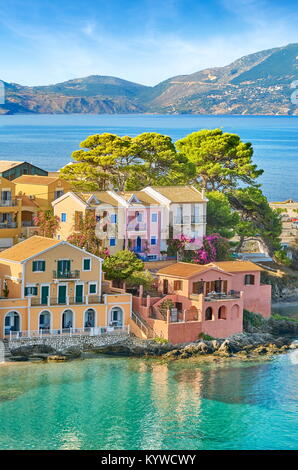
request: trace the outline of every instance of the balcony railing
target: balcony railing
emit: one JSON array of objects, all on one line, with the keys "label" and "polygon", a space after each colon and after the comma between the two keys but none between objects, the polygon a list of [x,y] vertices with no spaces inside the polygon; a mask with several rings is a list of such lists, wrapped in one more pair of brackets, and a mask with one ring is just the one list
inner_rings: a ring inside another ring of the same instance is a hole
[{"label": "balcony railing", "polygon": [[17,200],[15,199],[1,200],[0,198],[0,207],[9,207],[16,206],[17,204]]},{"label": "balcony railing", "polygon": [[46,306],[69,305],[85,305],[102,303],[102,297],[98,295],[89,295],[87,296],[72,296],[74,297],[67,296],[63,298],[51,297],[47,297],[47,299],[41,299],[37,297],[30,297],[31,301],[31,306]]},{"label": "balcony railing", "polygon": [[35,223],[33,222],[35,221],[22,221],[22,226],[25,227],[36,227]]},{"label": "balcony railing", "polygon": [[145,223],[132,222],[127,225],[127,230],[130,231],[140,232],[141,231],[146,231],[146,223]]},{"label": "balcony railing", "polygon": [[179,216],[175,216],[174,219],[174,225],[183,225],[196,224],[205,223],[206,221],[206,216],[185,216],[181,217]]},{"label": "balcony railing", "polygon": [[0,229],[6,229],[13,228],[17,228],[17,222],[0,222]]},{"label": "balcony railing", "polygon": [[55,271],[57,270],[53,271],[53,278],[56,279],[79,279],[80,275],[80,271],[79,270],[67,271]]},{"label": "balcony railing", "polygon": [[220,293],[212,292],[208,294],[205,297],[205,301],[209,301],[224,300],[238,299],[241,297],[241,293],[238,291],[231,291],[228,293]]}]

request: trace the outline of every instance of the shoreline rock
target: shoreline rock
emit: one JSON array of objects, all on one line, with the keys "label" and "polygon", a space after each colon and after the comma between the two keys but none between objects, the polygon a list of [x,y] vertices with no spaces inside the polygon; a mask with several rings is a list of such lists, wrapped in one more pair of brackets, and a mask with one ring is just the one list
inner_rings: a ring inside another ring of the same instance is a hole
[{"label": "shoreline rock", "polygon": [[30,348],[25,346],[13,351],[11,361],[27,361],[62,362],[77,359],[83,357],[84,352],[88,352],[88,358],[98,354],[125,357],[161,358],[165,360],[185,359],[193,357],[212,357],[220,359],[232,357],[237,357],[240,359],[245,359],[260,356],[270,356],[283,353],[291,349],[298,348],[298,342],[288,337],[276,337],[268,333],[241,333],[225,338],[220,338],[210,341],[200,339],[191,343],[184,343],[175,345],[168,343],[159,343],[153,340],[142,340],[135,337],[130,337],[117,343],[96,348],[86,351],[73,347],[60,351],[56,351],[52,348],[46,352],[42,345],[36,345]]}]

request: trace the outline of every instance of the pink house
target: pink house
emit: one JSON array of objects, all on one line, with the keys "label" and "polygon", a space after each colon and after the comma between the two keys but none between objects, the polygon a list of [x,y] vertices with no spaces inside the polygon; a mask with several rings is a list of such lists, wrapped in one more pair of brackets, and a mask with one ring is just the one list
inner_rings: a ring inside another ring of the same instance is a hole
[{"label": "pink house", "polygon": [[133,297],[133,310],[139,313],[140,318],[153,330],[155,335],[163,337],[172,343],[189,342],[198,339],[198,335],[202,333],[213,337],[226,337],[243,331],[243,309],[247,309],[256,313],[260,313],[265,317],[269,317],[271,312],[271,285],[261,285],[260,280],[261,268],[253,263],[244,261],[230,261],[207,264],[209,265],[197,265],[189,263],[176,263],[157,271],[159,296],[144,298],[141,293],[139,297]]}]

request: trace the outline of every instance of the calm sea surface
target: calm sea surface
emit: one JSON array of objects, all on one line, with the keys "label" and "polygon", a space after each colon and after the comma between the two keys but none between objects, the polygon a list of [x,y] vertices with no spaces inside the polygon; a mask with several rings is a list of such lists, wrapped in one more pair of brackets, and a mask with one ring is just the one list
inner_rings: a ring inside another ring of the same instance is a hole
[{"label": "calm sea surface", "polygon": [[176,140],[191,132],[204,128],[222,127],[224,131],[238,133],[244,141],[252,142],[255,150],[254,161],[266,171],[259,181],[263,184],[263,189],[269,200],[282,200],[290,198],[298,200],[298,117],[270,116],[262,117],[240,116],[204,116],[182,115],[178,116],[156,115],[133,115],[32,115],[0,116],[0,159],[17,160],[26,160],[36,165],[51,171],[56,170],[71,160],[71,154],[88,135],[105,132],[134,136],[143,132],[154,131],[168,135]]},{"label": "calm sea surface", "polygon": [[298,349],[286,355],[279,356],[268,362],[254,363],[227,362],[220,364],[199,364],[191,360],[179,361],[163,364],[153,360],[105,357],[58,364],[20,364],[0,368],[0,449],[223,449],[298,449]]}]

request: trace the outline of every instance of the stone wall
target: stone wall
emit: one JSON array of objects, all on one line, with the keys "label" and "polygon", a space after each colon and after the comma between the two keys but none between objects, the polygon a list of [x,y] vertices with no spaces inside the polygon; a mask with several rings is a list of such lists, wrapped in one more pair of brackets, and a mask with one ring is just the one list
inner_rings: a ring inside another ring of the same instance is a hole
[{"label": "stone wall", "polygon": [[70,348],[74,348],[82,351],[86,351],[123,342],[129,338],[129,333],[118,333],[116,334],[107,334],[96,336],[65,336],[67,335],[38,338],[27,338],[16,340],[11,340],[9,343],[9,348],[12,354],[21,348],[28,348],[40,345],[48,347],[58,352],[62,352]]}]

